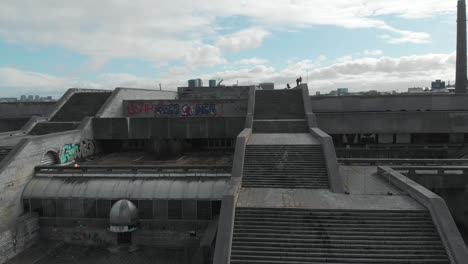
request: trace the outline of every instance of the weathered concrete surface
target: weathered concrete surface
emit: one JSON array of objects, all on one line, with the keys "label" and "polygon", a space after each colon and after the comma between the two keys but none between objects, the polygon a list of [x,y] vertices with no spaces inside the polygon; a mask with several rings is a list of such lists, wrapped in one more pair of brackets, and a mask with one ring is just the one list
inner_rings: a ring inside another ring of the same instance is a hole
[{"label": "weathered concrete surface", "polygon": [[49,114],[55,106],[55,102],[15,102],[11,103],[0,103],[0,119],[5,118],[17,118],[21,117],[26,118],[33,116],[45,116]]},{"label": "weathered concrete surface", "polygon": [[10,259],[14,257],[19,253],[31,246],[38,241],[39,237],[39,222],[37,214],[28,213],[18,218],[16,224],[11,226],[6,226],[0,222],[0,263],[4,263]]},{"label": "weathered concrete surface", "polygon": [[13,131],[20,130],[25,123],[31,118],[27,117],[21,117],[17,118],[13,117],[14,118],[0,118],[0,132]]},{"label": "weathered concrete surface", "polygon": [[172,249],[152,247],[142,247],[134,252],[129,252],[125,250],[118,252],[111,252],[105,247],[99,247],[72,245],[61,245],[57,251],[55,244],[49,242],[49,245],[41,248],[46,254],[38,259],[33,257],[38,255],[33,252],[38,250],[31,247],[31,251],[27,251],[17,258],[7,264],[62,264],[66,263],[81,264],[147,264],[151,263],[166,264],[189,264],[194,252],[181,249]]},{"label": "weathered concrete surface", "polygon": [[390,167],[383,166],[378,168],[378,173],[392,184],[396,186],[421,204],[431,212],[432,219],[438,230],[441,238],[445,246],[450,257],[458,264],[465,263],[468,258],[468,251],[448,208],[444,200],[439,196],[401,174],[391,169]]},{"label": "weathered concrete surface", "polygon": [[178,89],[179,99],[184,100],[192,100],[223,99],[247,99],[249,96],[249,90],[254,86],[230,86],[228,87],[200,87],[196,88],[180,87]]},{"label": "weathered concrete surface", "polygon": [[468,95],[439,94],[429,93],[427,94],[405,94],[391,95],[369,96],[311,96],[312,109],[314,113],[345,112],[372,112],[395,111],[400,111],[404,110],[409,111],[468,111],[468,103],[467,105]]},{"label": "weathered concrete surface", "polygon": [[286,134],[252,134],[249,139],[248,144],[251,145],[320,145],[320,142],[316,139],[310,134]]},{"label": "weathered concrete surface", "polygon": [[381,177],[377,172],[377,166],[340,166],[340,173],[342,176],[350,194],[357,195],[382,195],[384,196],[390,193],[393,195],[404,195],[406,194],[394,186],[387,180]]},{"label": "weathered concrete surface", "polygon": [[214,256],[214,263],[221,264],[225,264],[229,263],[234,225],[235,209],[241,185],[242,173],[244,165],[244,159],[246,146],[249,139],[252,135],[252,129],[246,128],[241,132],[237,138],[231,180],[227,183],[222,200],[219,222],[218,231],[216,239],[216,244]]},{"label": "weathered concrete surface", "polygon": [[116,88],[106,102],[101,108],[96,115],[96,117],[107,118],[119,117],[123,117],[124,110],[123,101],[126,100],[154,100],[158,99],[163,100],[172,100],[177,98],[177,92],[171,91],[163,91],[143,89],[129,88]]},{"label": "weathered concrete surface", "polygon": [[401,134],[410,133],[465,133],[468,129],[468,112],[456,112],[454,111],[450,112],[369,112],[351,113],[317,113],[318,127],[330,134],[346,134],[369,133],[390,134],[397,133]]},{"label": "weathered concrete surface", "polygon": [[[158,220],[140,220],[139,228],[132,233],[132,244],[140,246],[147,246],[177,248],[186,248],[199,245],[201,236],[205,231],[210,221],[182,220]],[[117,234],[107,230],[109,223],[108,219],[96,219],[48,218],[42,217],[40,220],[40,226],[41,238],[50,240],[61,241],[69,244],[73,244],[91,246],[108,246],[117,244]],[[194,237],[189,236],[190,231],[195,231],[198,235]]]},{"label": "weathered concrete surface", "polygon": [[40,164],[42,157],[46,152],[51,150],[56,152],[66,144],[79,142],[81,138],[81,132],[66,132],[60,135],[36,137],[34,140],[28,141],[18,153],[13,157],[11,161],[3,163],[5,167],[0,168],[0,222],[5,223],[10,223],[15,222],[17,217],[22,213],[21,198],[22,191],[26,183],[30,180],[33,175],[34,167]]},{"label": "weathered concrete surface", "polygon": [[245,121],[245,117],[229,118],[218,117],[204,118],[198,118],[195,117],[191,118],[93,118],[94,139],[147,139],[151,138],[166,139],[212,138],[235,138],[243,129]]},{"label": "weathered concrete surface", "polygon": [[128,117],[174,117],[172,118],[184,117],[188,118],[193,117],[245,117],[247,113],[247,100],[241,99],[219,99],[215,100],[125,100],[123,103],[123,116]]},{"label": "weathered concrete surface", "polygon": [[237,207],[254,207],[277,208],[297,208],[320,209],[357,210],[425,210],[425,208],[408,196],[404,195],[385,196],[381,195],[368,195],[364,194],[358,195],[350,195],[333,193],[329,190],[287,189],[248,188],[242,188],[238,198]]}]

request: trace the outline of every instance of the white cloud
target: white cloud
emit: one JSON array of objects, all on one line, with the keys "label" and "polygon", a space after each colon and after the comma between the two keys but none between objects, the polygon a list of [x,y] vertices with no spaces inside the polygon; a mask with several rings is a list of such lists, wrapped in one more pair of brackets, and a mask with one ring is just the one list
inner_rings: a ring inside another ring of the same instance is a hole
[{"label": "white cloud", "polygon": [[364,55],[371,56],[379,56],[383,54],[383,51],[381,50],[365,50],[364,53]]},{"label": "white cloud", "polygon": [[271,33],[261,28],[248,28],[226,36],[222,36],[218,38],[217,42],[217,46],[224,50],[232,52],[237,52],[243,49],[250,49],[259,47],[262,43],[265,38]]},{"label": "white cloud", "polygon": [[268,63],[268,60],[260,58],[254,57],[252,58],[242,59],[237,62],[237,64],[246,65],[255,65],[264,64]]},{"label": "white cloud", "polygon": [[349,61],[353,59],[353,57],[349,55],[345,56],[344,56],[337,59],[337,62],[344,62]]},{"label": "white cloud", "polygon": [[[198,1],[186,0],[158,1],[145,0],[123,1],[102,0],[98,1],[87,0],[73,1],[46,0],[40,1],[16,0],[14,1],[0,1],[0,38],[6,41],[23,44],[32,47],[60,47],[81,53],[90,57],[88,65],[97,70],[109,60],[116,58],[136,58],[152,61],[157,65],[163,65],[171,61],[197,57],[194,53],[201,52],[206,45],[221,48],[220,53],[217,59],[203,59],[200,54],[200,63],[188,61],[194,65],[202,65],[221,63],[223,52],[235,52],[241,49],[258,47],[273,29],[280,27],[289,30],[312,26],[329,25],[347,28],[377,28],[388,32],[387,40],[392,43],[425,43],[431,40],[427,33],[394,28],[386,24],[382,17],[391,15],[410,19],[430,17],[436,14],[454,14],[456,7],[455,1],[426,0],[371,0],[332,0],[275,0],[273,5],[270,0],[243,1],[235,0],[202,0]],[[221,27],[216,23],[219,19],[241,16],[251,24],[244,28],[240,28],[238,32],[224,36],[217,30]]]},{"label": "white cloud", "polygon": [[404,30],[395,29],[395,28],[387,26],[383,26],[382,29],[386,29],[398,35],[396,36],[392,36],[388,34],[385,34],[381,35],[382,40],[383,39],[388,40],[389,43],[394,44],[410,43],[419,44],[428,43],[431,41],[431,37],[428,33],[420,32],[416,32]]},{"label": "white cloud", "polygon": [[[432,54],[396,57],[363,58],[350,60],[326,66],[322,66],[326,58],[320,56],[314,59],[292,62],[282,69],[277,69],[264,65],[257,65],[239,69],[222,71],[204,74],[198,76],[204,80],[213,79],[223,79],[225,84],[256,84],[260,82],[275,82],[278,88],[282,87],[289,83],[293,85],[297,77],[301,75],[304,81],[309,80],[309,87],[312,92],[317,91],[326,92],[339,87],[348,87],[354,91],[375,90],[389,91],[393,90],[406,91],[407,87],[422,86],[428,86],[433,79],[453,80],[455,73],[455,52],[448,54]],[[179,86],[186,86],[186,80],[194,77],[183,71],[174,71],[170,74],[164,75],[157,79],[144,78],[124,73],[114,73],[102,74],[93,80],[82,80],[71,78],[62,78],[40,73],[23,71],[13,68],[0,68],[0,87],[7,87],[11,91],[4,96],[17,96],[22,93],[29,92],[36,94],[49,94],[60,95],[69,87],[80,87],[110,89],[118,86],[148,88],[156,88],[160,82],[164,89],[174,90]]]}]

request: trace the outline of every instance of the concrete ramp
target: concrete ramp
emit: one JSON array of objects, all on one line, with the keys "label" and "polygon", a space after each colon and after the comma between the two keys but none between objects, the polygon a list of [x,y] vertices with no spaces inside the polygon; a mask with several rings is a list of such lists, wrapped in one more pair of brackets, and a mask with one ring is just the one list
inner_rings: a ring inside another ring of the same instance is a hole
[{"label": "concrete ramp", "polygon": [[111,92],[104,91],[100,92],[80,92],[74,93],[50,119],[50,121],[55,122],[78,122],[82,121],[85,117],[90,116],[94,116],[105,102],[111,94]]}]

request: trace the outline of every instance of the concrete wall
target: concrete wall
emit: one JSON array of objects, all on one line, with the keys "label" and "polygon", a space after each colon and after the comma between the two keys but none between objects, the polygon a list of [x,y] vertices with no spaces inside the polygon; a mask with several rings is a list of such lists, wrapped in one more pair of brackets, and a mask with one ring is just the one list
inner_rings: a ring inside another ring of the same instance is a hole
[{"label": "concrete wall", "polygon": [[[86,128],[81,131],[77,130],[36,137],[28,139],[24,139],[18,143],[12,151],[14,154],[9,156],[0,163],[0,223],[9,224],[13,224],[16,220],[18,216],[22,214],[23,209],[21,203],[21,195],[26,183],[31,179],[34,173],[34,167],[39,165],[44,154],[49,151],[54,151],[60,156],[63,152],[63,156],[69,158],[78,153],[75,151],[69,152],[69,147],[78,144],[88,135],[90,129]],[[92,154],[89,151],[86,155]]]},{"label": "concrete wall", "polygon": [[316,114],[318,122],[318,127],[330,134],[346,134],[369,133],[387,134],[432,133],[466,133],[468,130],[468,112],[386,112],[378,113],[374,112],[364,113],[362,112],[358,113],[320,113]]},{"label": "concrete wall", "polygon": [[232,99],[228,100],[224,99],[225,100],[154,100],[124,101],[123,115],[127,117],[208,117],[244,117],[247,113],[247,100],[239,99]]},{"label": "concrete wall", "polygon": [[107,101],[98,112],[96,116],[103,118],[118,117],[122,117],[124,112],[123,101],[126,100],[171,100],[177,98],[177,92],[171,91],[167,91],[147,90],[143,89],[123,88],[116,88],[112,94]]},{"label": "concrete wall", "polygon": [[243,129],[245,121],[245,117],[229,118],[218,117],[204,118],[198,118],[195,117],[191,118],[93,118],[94,139],[147,139],[151,138],[164,139],[179,139],[202,138],[235,138]]},{"label": "concrete wall", "polygon": [[39,237],[39,223],[38,216],[33,213],[28,213],[18,218],[16,225],[8,227],[0,227],[0,264],[4,263],[38,241]]},{"label": "concrete wall", "polygon": [[228,86],[224,87],[200,87],[196,88],[178,87],[179,99],[188,100],[198,100],[221,99],[248,99],[249,95],[249,91],[252,86]]},{"label": "concrete wall", "polygon": [[0,118],[24,117],[39,116],[45,116],[55,107],[55,102],[16,102],[12,103],[0,103]]},{"label": "concrete wall", "polygon": [[29,121],[30,117],[22,117],[20,118],[0,118],[0,132],[14,131],[19,130]]},{"label": "concrete wall", "polygon": [[399,111],[403,110],[412,111],[424,110],[439,111],[461,111],[468,111],[468,104],[465,103],[468,101],[468,95],[438,94],[419,95],[415,94],[403,94],[399,95],[371,96],[311,96],[312,108],[315,113],[326,112],[346,112]]}]

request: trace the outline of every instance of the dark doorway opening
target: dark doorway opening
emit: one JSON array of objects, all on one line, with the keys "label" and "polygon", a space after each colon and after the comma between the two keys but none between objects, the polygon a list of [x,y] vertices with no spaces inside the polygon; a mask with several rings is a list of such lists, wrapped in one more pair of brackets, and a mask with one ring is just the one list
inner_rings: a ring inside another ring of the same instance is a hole
[{"label": "dark doorway opening", "polygon": [[132,233],[130,232],[123,232],[121,233],[117,233],[117,242],[119,245],[124,244],[131,244],[132,242]]}]

